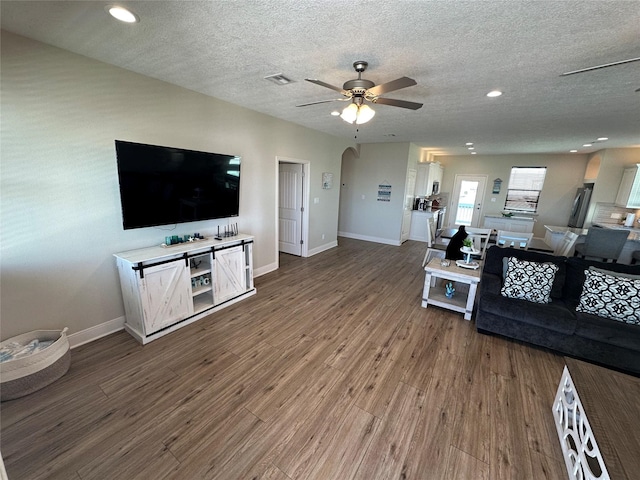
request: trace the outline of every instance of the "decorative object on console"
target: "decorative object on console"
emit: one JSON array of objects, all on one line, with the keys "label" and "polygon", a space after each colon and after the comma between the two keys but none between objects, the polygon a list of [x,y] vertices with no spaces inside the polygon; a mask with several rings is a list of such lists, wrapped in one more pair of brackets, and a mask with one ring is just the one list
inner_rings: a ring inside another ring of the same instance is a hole
[{"label": "decorative object on console", "polygon": [[176,235],[170,236],[165,236],[165,243],[160,245],[165,248],[178,245],[189,242],[193,242],[197,241],[206,240],[206,238],[202,236],[197,232],[192,235],[185,235],[182,237]]},{"label": "decorative object on console", "polygon": [[238,224],[236,223],[224,227],[224,231],[221,235],[220,229],[219,225],[217,229],[217,234],[215,238],[216,240],[220,240],[238,235]]}]

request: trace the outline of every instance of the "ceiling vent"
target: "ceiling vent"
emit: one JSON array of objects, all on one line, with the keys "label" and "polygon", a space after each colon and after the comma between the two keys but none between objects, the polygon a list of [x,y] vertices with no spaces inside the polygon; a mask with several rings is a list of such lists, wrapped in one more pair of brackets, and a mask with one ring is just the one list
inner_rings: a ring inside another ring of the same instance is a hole
[{"label": "ceiling vent", "polygon": [[289,78],[280,73],[272,75],[271,75],[264,77],[265,79],[270,81],[278,85],[286,85],[292,82]]}]

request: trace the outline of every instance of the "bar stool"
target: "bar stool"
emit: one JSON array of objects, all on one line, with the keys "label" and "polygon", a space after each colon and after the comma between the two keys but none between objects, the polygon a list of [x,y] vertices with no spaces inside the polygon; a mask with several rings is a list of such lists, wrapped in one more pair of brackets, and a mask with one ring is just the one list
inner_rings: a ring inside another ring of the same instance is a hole
[{"label": "bar stool", "polygon": [[579,255],[583,258],[588,257],[594,257],[606,262],[610,260],[615,264],[626,242],[630,232],[629,230],[613,229],[592,226],[588,231],[584,243],[575,245],[575,256]]},{"label": "bar stool", "polygon": [[639,250],[632,252],[632,257],[631,264],[634,265],[639,261],[640,261],[640,250]]}]

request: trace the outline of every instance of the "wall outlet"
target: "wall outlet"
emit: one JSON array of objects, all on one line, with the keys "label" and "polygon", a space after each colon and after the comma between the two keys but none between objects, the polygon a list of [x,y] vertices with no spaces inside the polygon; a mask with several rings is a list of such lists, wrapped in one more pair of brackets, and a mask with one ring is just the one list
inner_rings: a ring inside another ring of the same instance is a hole
[{"label": "wall outlet", "polygon": [[326,239],[325,238],[325,234],[322,234],[321,237],[322,240]]},{"label": "wall outlet", "polygon": [[365,195],[362,195],[361,198],[363,200],[365,200]]},{"label": "wall outlet", "polygon": [[314,204],[319,204],[320,202],[320,198],[318,197],[314,197],[313,202],[314,200]]},{"label": "wall outlet", "polygon": [[491,200],[491,202],[496,202],[496,197],[492,197]]}]

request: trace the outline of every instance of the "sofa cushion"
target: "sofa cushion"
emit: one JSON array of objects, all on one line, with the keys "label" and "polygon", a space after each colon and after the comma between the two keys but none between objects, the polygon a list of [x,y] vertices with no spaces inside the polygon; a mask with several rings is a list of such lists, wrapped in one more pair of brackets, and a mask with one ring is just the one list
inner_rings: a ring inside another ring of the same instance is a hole
[{"label": "sofa cushion", "polygon": [[487,313],[507,319],[514,322],[524,323],[547,329],[551,331],[570,335],[574,333],[576,325],[575,315],[569,310],[561,299],[553,299],[547,304],[534,303],[523,300],[504,297],[498,292],[484,292],[481,296],[478,309]]},{"label": "sofa cushion", "polygon": [[601,270],[589,270],[585,271],[586,278],[583,287],[582,293],[576,311],[587,313],[640,326],[640,280],[617,275],[613,272],[605,273]]},{"label": "sofa cushion", "polygon": [[549,262],[543,263],[521,260],[515,257],[511,257],[508,261],[508,267],[501,293],[503,296],[514,299],[521,299],[536,303],[549,303],[550,299],[550,294],[558,266]]},{"label": "sofa cushion", "polygon": [[640,326],[629,324],[614,320],[608,319],[585,313],[577,313],[577,319],[576,334],[577,336],[628,349],[636,352],[640,352]]},{"label": "sofa cushion", "polygon": [[585,272],[589,267],[593,266],[599,269],[615,272],[626,273],[636,275],[640,275],[640,265],[629,265],[614,263],[607,263],[596,261],[583,259],[576,257],[570,257],[566,263],[566,279],[564,283],[563,296],[569,308],[575,310],[580,300],[585,279]]},{"label": "sofa cushion", "polygon": [[487,250],[485,261],[483,267],[483,272],[494,274],[503,278],[503,258],[507,257],[515,257],[519,259],[541,263],[550,262],[558,266],[550,296],[552,298],[560,299],[563,295],[563,285],[565,282],[565,267],[566,257],[556,256],[533,251],[509,248],[502,248],[494,245]]}]

